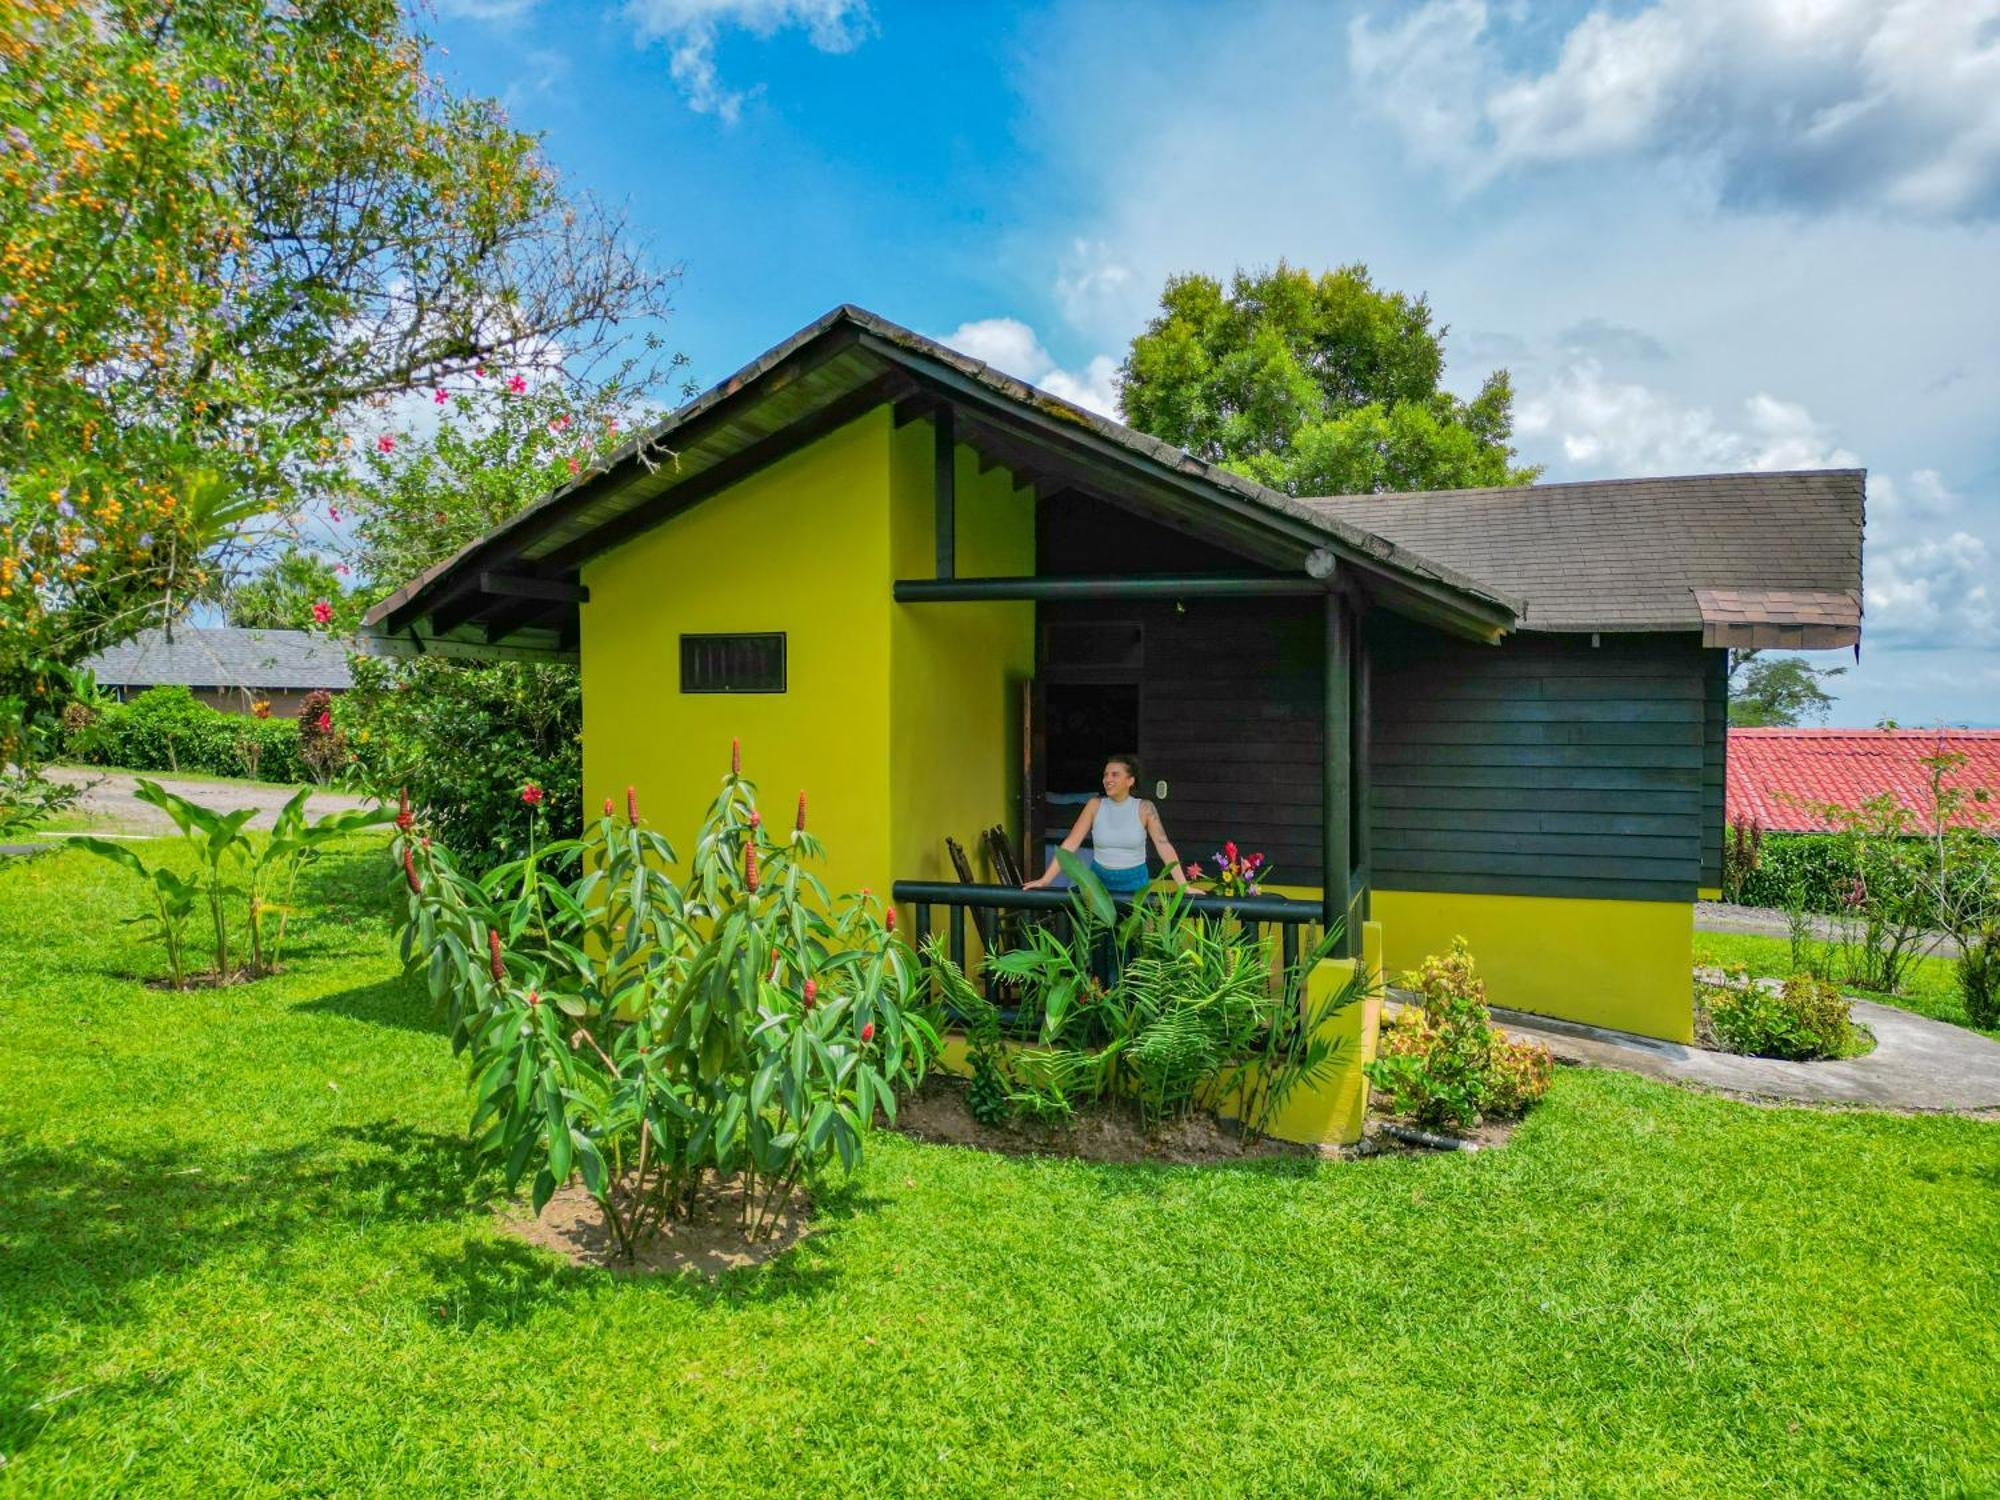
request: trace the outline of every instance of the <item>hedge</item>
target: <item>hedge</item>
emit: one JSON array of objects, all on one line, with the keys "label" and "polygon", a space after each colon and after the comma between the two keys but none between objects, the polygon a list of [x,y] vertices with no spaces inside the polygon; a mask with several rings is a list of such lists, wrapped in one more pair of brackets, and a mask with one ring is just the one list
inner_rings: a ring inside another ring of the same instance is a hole
[{"label": "hedge", "polygon": [[[1768,832],[1763,835],[1757,868],[1744,878],[1740,895],[1742,905],[1777,908],[1788,907],[1795,887],[1802,892],[1806,909],[1827,914],[1843,911],[1857,875],[1853,843],[1840,834]],[[1993,883],[2000,886],[2000,842],[1996,842],[1991,862]]]},{"label": "hedge", "polygon": [[184,771],[236,777],[254,775],[269,782],[294,783],[310,779],[299,752],[298,722],[285,718],[264,719],[220,712],[196,700],[187,686],[158,686],[127,703],[100,706],[92,716],[73,716],[64,738],[64,757],[80,763],[168,773]]}]

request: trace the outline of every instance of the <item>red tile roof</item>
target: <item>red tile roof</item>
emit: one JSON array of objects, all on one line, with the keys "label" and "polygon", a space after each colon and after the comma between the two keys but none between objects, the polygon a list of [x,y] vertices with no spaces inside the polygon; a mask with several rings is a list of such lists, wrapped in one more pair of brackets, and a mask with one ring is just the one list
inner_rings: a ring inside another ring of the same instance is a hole
[{"label": "red tile roof", "polygon": [[1727,737],[1727,815],[1731,823],[1755,817],[1767,831],[1825,831],[1829,826],[1810,811],[1807,804],[1832,802],[1852,807],[1885,790],[1893,791],[1904,806],[1921,817],[1929,811],[1929,772],[1922,759],[1942,751],[1966,755],[1966,761],[1948,775],[1948,784],[1969,790],[1984,786],[1994,793],[1987,825],[2000,827],[2000,730],[1939,730],[1730,729]]}]

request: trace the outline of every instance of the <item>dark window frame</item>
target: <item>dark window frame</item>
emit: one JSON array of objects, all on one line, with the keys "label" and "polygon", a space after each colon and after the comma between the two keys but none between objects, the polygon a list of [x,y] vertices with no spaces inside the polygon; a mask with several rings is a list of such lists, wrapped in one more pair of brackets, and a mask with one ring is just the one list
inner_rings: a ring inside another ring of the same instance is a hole
[{"label": "dark window frame", "polygon": [[[785,694],[788,690],[789,669],[787,632],[782,631],[761,632],[682,633],[680,637],[680,693],[685,694]],[[712,663],[700,660],[701,648],[721,643],[738,645],[753,650],[774,642],[775,646],[775,683],[767,675],[760,680],[753,669],[769,663],[751,663],[752,675],[745,685],[732,680],[728,667],[724,666],[711,673]]]}]

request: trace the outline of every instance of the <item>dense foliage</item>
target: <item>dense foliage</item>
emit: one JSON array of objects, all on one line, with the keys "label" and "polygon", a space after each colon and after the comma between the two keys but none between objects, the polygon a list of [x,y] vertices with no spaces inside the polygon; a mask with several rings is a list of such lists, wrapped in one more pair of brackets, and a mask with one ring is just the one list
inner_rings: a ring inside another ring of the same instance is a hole
[{"label": "dense foliage", "polygon": [[1792,1060],[1810,1060],[1848,1055],[1856,1050],[1857,1034],[1851,1022],[1850,1003],[1836,985],[1808,974],[1794,974],[1780,984],[1764,985],[1748,978],[1702,988],[1701,997],[1707,1021],[1720,1045],[1735,1053]]},{"label": "dense foliage", "polygon": [[511,128],[495,103],[457,95],[426,68],[427,48],[393,0],[187,0],[170,6],[141,0],[0,0],[0,681],[0,752],[34,703],[61,689],[53,671],[207,596],[292,513],[351,486],[343,442],[357,409],[485,369],[575,380],[620,339],[619,321],[663,311],[668,277],[642,267],[618,222],[563,193],[532,138]]},{"label": "dense foliage", "polygon": [[259,573],[235,584],[225,601],[227,623],[233,627],[333,632],[340,635],[352,634],[365,610],[362,598],[346,586],[347,565],[332,563],[313,551],[293,544]]},{"label": "dense foliage", "polygon": [[1328,1081],[1339,1060],[1324,1024],[1362,994],[1358,978],[1309,1008],[1301,1003],[1308,975],[1333,945],[1329,937],[1287,969],[1275,965],[1271,942],[1230,919],[1214,920],[1188,911],[1189,892],[1169,887],[1152,892],[1122,916],[1094,872],[1066,850],[1057,854],[1074,885],[1065,924],[1026,923],[1017,940],[982,961],[983,990],[955,965],[934,938],[925,955],[967,1037],[973,1076],[968,1105],[984,1124],[1020,1115],[1047,1122],[1070,1119],[1081,1104],[1130,1099],[1148,1124],[1222,1104],[1253,1133],[1265,1130],[1295,1089]]},{"label": "dense foliage", "polygon": [[[402,952],[447,1014],[454,1050],[464,1056],[476,1099],[473,1127],[480,1151],[503,1164],[510,1188],[532,1169],[535,1211],[576,1172],[626,1255],[669,1218],[695,1215],[707,1176],[734,1182],[747,1237],[768,1235],[799,1184],[813,1182],[835,1156],[852,1172],[879,1107],[893,1121],[897,1091],[918,1083],[937,1047],[936,1029],[920,1012],[915,955],[894,935],[894,917],[866,895],[831,897],[807,865],[823,852],[807,830],[803,792],[793,828],[773,835],[734,759],[680,881],[667,874],[676,857],[663,839],[639,825],[631,791],[621,820],[609,801],[580,838],[538,845],[477,881],[464,876],[404,811],[394,849],[406,897]],[[542,799],[532,786],[521,794],[531,807]]]},{"label": "dense foliage", "polygon": [[296,783],[310,775],[302,757],[298,721],[292,718],[224,713],[198,701],[184,684],[153,687],[127,703],[72,704],[66,715],[62,754],[74,763],[167,773],[194,772]]},{"label": "dense foliage", "polygon": [[1506,371],[1492,372],[1469,403],[1442,388],[1444,327],[1434,327],[1428,301],[1377,288],[1359,264],[1318,275],[1280,263],[1274,271],[1235,273],[1229,288],[1199,273],[1169,278],[1159,313],[1134,340],[1121,372],[1121,405],[1127,423],[1288,494],[1314,495],[1523,484],[1539,471],[1513,463],[1511,385]]},{"label": "dense foliage", "polygon": [[[424,813],[427,829],[467,870],[480,871],[524,853],[537,817],[558,831],[582,828],[581,759],[582,695],[577,670],[561,665],[475,664],[432,657],[394,662],[376,658],[354,658],[354,685],[338,710],[358,757],[356,773],[362,783],[388,797],[403,788]],[[545,799],[539,811],[520,802],[519,789],[529,783],[540,787]]]},{"label": "dense foliage", "polygon": [[1548,1090],[1554,1062],[1547,1048],[1538,1043],[1512,1041],[1493,1026],[1483,985],[1465,941],[1460,937],[1447,955],[1427,957],[1419,969],[1402,976],[1401,987],[1414,993],[1415,1001],[1384,1020],[1375,1057],[1365,1068],[1385,1107],[1427,1128],[1466,1129],[1488,1120],[1516,1118]]}]

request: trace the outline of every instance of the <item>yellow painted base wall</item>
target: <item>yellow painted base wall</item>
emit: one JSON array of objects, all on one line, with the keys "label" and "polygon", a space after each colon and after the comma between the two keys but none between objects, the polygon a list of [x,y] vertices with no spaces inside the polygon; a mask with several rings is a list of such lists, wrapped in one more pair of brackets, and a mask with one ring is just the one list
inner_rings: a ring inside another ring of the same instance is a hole
[{"label": "yellow painted base wall", "polygon": [[1466,937],[1492,1004],[1674,1041],[1692,1041],[1692,905],[1670,903],[1376,890],[1372,909],[1386,936],[1385,963],[1390,977],[1417,966],[1426,955],[1446,952],[1455,936]]}]

